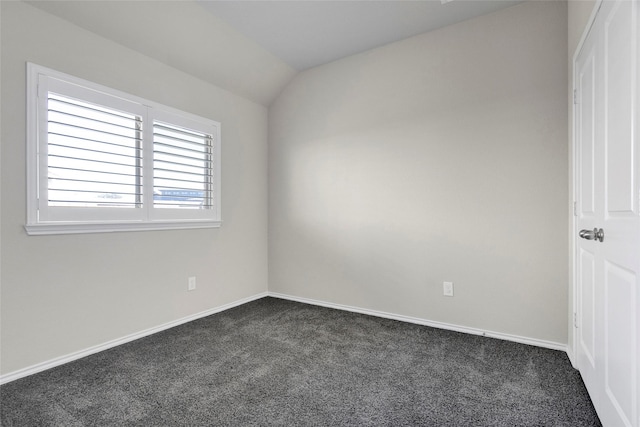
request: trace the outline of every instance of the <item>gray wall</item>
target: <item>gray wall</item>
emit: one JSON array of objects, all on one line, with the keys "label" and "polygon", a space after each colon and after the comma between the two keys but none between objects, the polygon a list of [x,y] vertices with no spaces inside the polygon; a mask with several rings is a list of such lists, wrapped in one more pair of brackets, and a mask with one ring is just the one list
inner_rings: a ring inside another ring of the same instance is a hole
[{"label": "gray wall", "polygon": [[[0,248],[2,375],[266,291],[268,275],[270,291],[566,344],[569,266],[567,236],[568,191],[567,104],[567,60],[572,54],[593,1],[567,3],[542,1],[525,4],[300,73],[268,111],[263,107],[23,3],[0,1],[1,79],[2,88]],[[28,237],[25,233],[25,61],[33,62],[222,122],[223,136],[223,225],[222,229]],[[441,281],[455,281],[456,297],[443,298]],[[187,276],[198,276],[198,291],[186,292]],[[267,154],[267,124],[271,143]]]},{"label": "gray wall", "polygon": [[[2,159],[1,320],[2,351],[0,372],[4,374],[226,304],[267,291],[267,112],[266,108],[197,79],[21,2],[1,2]],[[23,228],[25,221],[25,90],[26,60],[221,122],[223,143],[222,202],[224,223],[221,229],[48,236],[27,236]],[[187,276],[197,276],[198,290],[187,293]]]},{"label": "gray wall", "polygon": [[[567,94],[567,4],[563,2],[530,2],[300,73],[269,108],[269,289],[274,292],[565,344],[567,340],[568,269],[567,218],[568,201]],[[442,281],[455,282],[455,298],[442,297]]]}]

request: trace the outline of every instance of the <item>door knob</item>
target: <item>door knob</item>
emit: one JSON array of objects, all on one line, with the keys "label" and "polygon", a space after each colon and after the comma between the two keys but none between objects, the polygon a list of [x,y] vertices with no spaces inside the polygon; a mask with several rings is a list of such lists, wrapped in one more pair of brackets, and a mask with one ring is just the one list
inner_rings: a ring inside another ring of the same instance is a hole
[{"label": "door knob", "polygon": [[587,240],[596,240],[602,242],[603,242],[604,236],[604,232],[602,228],[599,229],[595,228],[592,230],[588,230],[584,229],[579,231],[579,237],[583,238]]}]

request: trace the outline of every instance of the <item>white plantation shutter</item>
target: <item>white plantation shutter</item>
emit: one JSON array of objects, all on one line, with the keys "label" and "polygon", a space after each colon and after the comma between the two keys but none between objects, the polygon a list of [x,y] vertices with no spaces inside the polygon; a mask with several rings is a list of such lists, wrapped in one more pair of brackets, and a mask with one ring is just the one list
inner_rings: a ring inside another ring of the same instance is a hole
[{"label": "white plantation shutter", "polygon": [[28,221],[25,227],[29,234],[44,234],[186,228],[216,227],[220,225],[220,123],[164,106],[29,63],[28,70]]},{"label": "white plantation shutter", "polygon": [[161,122],[154,121],[153,128],[154,139],[153,143],[154,149],[153,176],[154,206],[160,208],[201,209],[211,209],[213,205],[212,190],[213,172],[212,135]]},{"label": "white plantation shutter", "polygon": [[98,207],[103,206],[133,208],[140,208],[142,204],[142,140],[141,136],[142,124],[140,117],[48,92],[47,128],[48,148],[48,206]]},{"label": "white plantation shutter", "polygon": [[218,124],[210,121],[194,120],[194,116],[157,107],[152,113],[152,175],[151,184],[153,195],[151,219],[173,221],[179,219],[186,221],[197,221],[220,217],[220,166],[219,162],[220,144],[220,130]]}]

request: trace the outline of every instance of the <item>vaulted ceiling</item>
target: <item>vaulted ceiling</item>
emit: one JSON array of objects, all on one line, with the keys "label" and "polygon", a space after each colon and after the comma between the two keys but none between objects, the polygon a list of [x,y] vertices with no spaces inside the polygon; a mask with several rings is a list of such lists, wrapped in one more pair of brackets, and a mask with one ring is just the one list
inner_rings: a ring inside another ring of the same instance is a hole
[{"label": "vaulted ceiling", "polygon": [[443,2],[439,0],[402,1],[217,1],[198,0],[202,6],[222,19],[297,70],[302,70],[313,67],[386,44],[511,6],[523,1],[493,0],[451,0]]},{"label": "vaulted ceiling", "polygon": [[442,4],[440,0],[402,1],[338,1],[316,0],[288,1],[213,1],[209,0],[133,1],[100,0],[94,1],[50,0],[26,2],[54,15],[182,71],[264,105],[269,105],[297,72],[408,37],[488,13],[521,2],[502,0],[453,0]]},{"label": "vaulted ceiling", "polygon": [[192,0],[172,1],[119,1],[115,0],[99,1],[52,0],[48,1],[26,1],[30,4],[81,27],[184,72],[261,104],[268,105],[296,73],[294,69],[211,13],[202,8],[200,4]]}]

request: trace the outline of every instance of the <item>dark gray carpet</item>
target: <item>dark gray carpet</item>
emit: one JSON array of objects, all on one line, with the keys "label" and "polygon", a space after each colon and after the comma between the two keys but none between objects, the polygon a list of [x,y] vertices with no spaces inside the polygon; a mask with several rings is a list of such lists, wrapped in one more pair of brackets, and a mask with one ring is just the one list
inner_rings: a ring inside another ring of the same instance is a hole
[{"label": "dark gray carpet", "polygon": [[179,425],[202,426],[294,425],[335,426],[347,425],[424,426],[600,426],[598,420],[579,375],[562,352],[334,310],[271,298],[264,298],[5,385],[0,388],[1,426],[100,426],[107,425],[166,426]]}]

